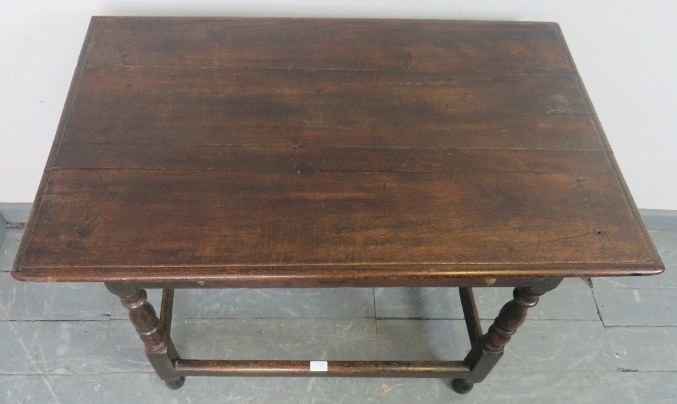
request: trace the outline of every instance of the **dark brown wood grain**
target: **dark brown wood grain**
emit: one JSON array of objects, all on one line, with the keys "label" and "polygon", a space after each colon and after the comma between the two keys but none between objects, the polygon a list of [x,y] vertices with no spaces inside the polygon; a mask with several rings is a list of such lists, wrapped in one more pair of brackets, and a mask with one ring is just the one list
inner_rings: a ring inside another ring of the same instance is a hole
[{"label": "dark brown wood grain", "polygon": [[475,302],[474,295],[471,287],[461,287],[459,290],[459,295],[470,342],[473,346],[483,334],[479,316]]},{"label": "dark brown wood grain", "polygon": [[660,273],[663,267],[643,225],[556,24],[533,23],[375,20],[95,18],[92,22],[13,274],[18,279],[45,281],[124,281],[150,285],[216,285],[232,287],[450,285],[459,282],[509,284],[542,277],[638,275]]},{"label": "dark brown wood grain", "polygon": [[173,309],[174,289],[164,289],[162,295],[161,303],[160,308],[160,312],[159,323],[167,337],[170,337],[171,333],[172,317],[173,313]]},{"label": "dark brown wood grain", "polygon": [[579,175],[567,173],[506,173],[494,172],[424,173],[190,170],[54,170],[42,203],[42,223],[32,232],[33,244],[28,247],[22,266],[42,268],[57,280],[65,280],[71,268],[88,267],[105,277],[108,267],[126,267],[130,273],[143,274],[143,267],[167,267],[167,273],[212,266],[232,266],[240,268],[263,265],[289,266],[318,265],[337,268],[347,265],[384,266],[403,264],[423,269],[435,264],[445,271],[465,262],[480,270],[504,263],[517,263],[538,277],[540,267],[555,263],[576,263],[594,275],[598,269],[620,262],[652,266],[652,257],[644,244],[636,242],[640,236],[622,199],[612,204],[608,196],[620,192],[611,175]]},{"label": "dark brown wood grain", "polygon": [[63,144],[53,168],[66,169],[113,169],[275,171],[395,172],[430,173],[559,173],[588,175],[604,174],[613,175],[606,152],[591,151],[547,150],[453,149],[378,147],[270,146],[186,145],[181,144],[151,145],[83,144]]},{"label": "dark brown wood grain", "polygon": [[558,44],[559,27],[551,23],[446,21],[436,20],[300,19],[119,18],[97,17],[93,22],[95,26],[84,60],[86,64],[161,66],[255,67],[281,69],[324,69],[328,70],[454,72],[479,71],[557,71],[570,72],[566,51]]},{"label": "dark brown wood grain", "polygon": [[60,141],[66,143],[158,144],[173,143],[243,145],[296,145],[405,146],[481,148],[562,149],[603,150],[575,77],[570,74],[493,73],[489,74],[429,74],[398,72],[377,72],[187,68],[129,68],[88,66],[82,72],[78,96],[73,105],[68,125]]}]

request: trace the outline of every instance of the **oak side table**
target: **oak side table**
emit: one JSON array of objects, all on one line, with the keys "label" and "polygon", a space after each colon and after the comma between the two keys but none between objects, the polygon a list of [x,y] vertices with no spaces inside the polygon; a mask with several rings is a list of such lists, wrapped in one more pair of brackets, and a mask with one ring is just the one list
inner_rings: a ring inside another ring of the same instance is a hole
[{"label": "oak side table", "polygon": [[[629,193],[557,23],[418,20],[177,18],[93,17],[91,22],[12,275],[22,281],[63,282],[102,282],[121,299],[157,373],[171,388],[180,388],[187,376],[354,376],[450,378],[455,391],[465,393],[488,375],[503,353],[504,347],[541,295],[555,288],[564,277],[633,276],[659,274],[664,268]],[[472,348],[464,359],[456,361],[197,360],[181,359],[170,338],[173,294],[175,288],[393,287],[397,286],[458,287]],[[471,287],[514,287],[514,293],[485,334],[480,327]],[[146,300],[146,288],[164,289],[160,317]]]}]

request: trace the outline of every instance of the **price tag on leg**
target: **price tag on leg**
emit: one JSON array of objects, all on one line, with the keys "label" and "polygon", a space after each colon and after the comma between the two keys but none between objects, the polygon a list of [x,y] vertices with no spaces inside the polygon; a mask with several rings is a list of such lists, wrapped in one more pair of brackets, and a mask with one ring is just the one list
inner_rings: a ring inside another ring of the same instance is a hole
[{"label": "price tag on leg", "polygon": [[313,372],[324,372],[328,371],[328,362],[326,361],[310,361],[310,371]]}]

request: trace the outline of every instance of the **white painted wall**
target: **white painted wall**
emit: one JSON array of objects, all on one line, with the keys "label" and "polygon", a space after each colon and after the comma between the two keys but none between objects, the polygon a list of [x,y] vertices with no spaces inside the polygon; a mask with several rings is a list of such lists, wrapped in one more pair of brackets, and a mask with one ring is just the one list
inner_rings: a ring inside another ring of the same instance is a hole
[{"label": "white painted wall", "polygon": [[549,21],[559,22],[631,190],[639,207],[677,210],[677,2],[668,0],[566,0],[238,0],[205,0],[198,2],[183,0],[124,0],[120,1],[74,0],[0,0],[0,202],[25,202],[33,200],[57,125],[75,64],[91,15],[174,15],[354,17],[442,18]]}]

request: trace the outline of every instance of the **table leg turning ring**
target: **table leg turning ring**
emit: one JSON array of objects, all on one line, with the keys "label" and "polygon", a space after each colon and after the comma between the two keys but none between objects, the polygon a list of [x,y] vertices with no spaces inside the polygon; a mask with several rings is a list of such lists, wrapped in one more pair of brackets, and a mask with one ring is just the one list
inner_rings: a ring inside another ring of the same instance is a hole
[{"label": "table leg turning ring", "polygon": [[475,310],[471,290],[464,291],[465,288],[460,288],[461,294],[461,301],[463,306],[472,346],[464,361],[470,367],[470,375],[464,379],[453,379],[451,385],[454,391],[461,394],[469,393],[475,383],[483,381],[503,355],[505,346],[519,327],[526,319],[528,309],[533,307],[539,302],[539,296],[558,286],[562,279],[556,279],[551,281],[527,287],[516,287],[513,292],[513,299],[503,306],[487,333],[475,339],[468,316],[470,309]]},{"label": "table leg turning ring", "polygon": [[165,331],[152,306],[147,300],[146,290],[137,288],[132,285],[105,283],[108,290],[120,297],[123,305],[129,312],[129,317],[144,344],[146,355],[160,378],[172,389],[179,389],[183,384],[186,378],[177,374],[174,364],[179,356],[169,336]]}]

